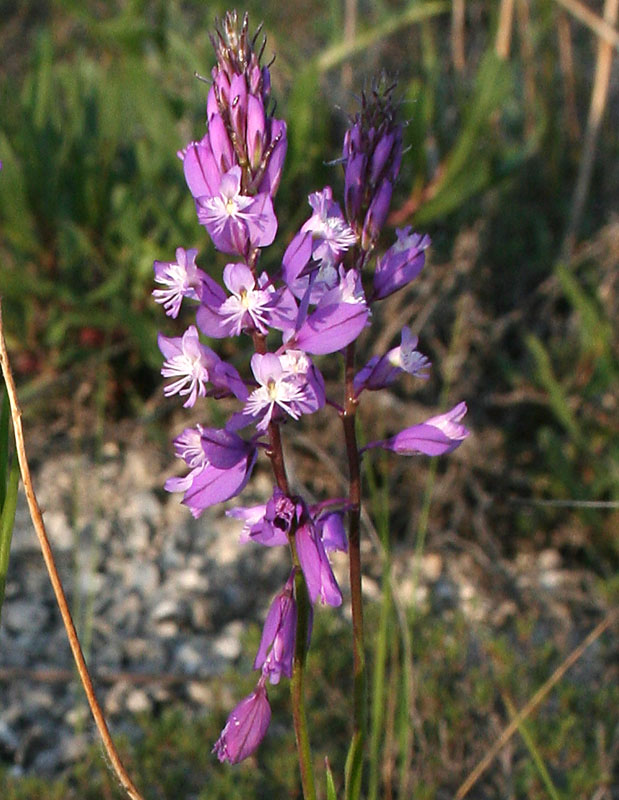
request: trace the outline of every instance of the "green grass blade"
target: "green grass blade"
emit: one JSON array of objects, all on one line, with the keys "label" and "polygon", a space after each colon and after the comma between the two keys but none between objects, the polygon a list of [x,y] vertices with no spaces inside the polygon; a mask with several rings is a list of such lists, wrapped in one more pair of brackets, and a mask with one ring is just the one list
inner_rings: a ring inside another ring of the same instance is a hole
[{"label": "green grass blade", "polygon": [[2,509],[5,501],[7,476],[9,456],[9,411],[8,394],[4,385],[0,410],[0,509]]},{"label": "green grass blade", "polygon": [[15,456],[10,472],[7,490],[5,499],[0,517],[0,616],[4,598],[9,559],[9,555],[16,510],[19,480],[19,464]]},{"label": "green grass blade", "polygon": [[326,792],[327,800],[337,800],[336,790],[335,786],[332,772],[328,758],[325,758],[326,778]]},{"label": "green grass blade", "polygon": [[582,441],[581,430],[569,406],[568,400],[562,386],[555,376],[549,353],[539,339],[533,335],[528,335],[525,340],[527,347],[535,362],[538,381],[547,393],[549,404],[557,419],[578,444]]},{"label": "green grass blade", "polygon": [[[541,779],[551,800],[561,800],[561,796],[554,785],[540,753],[526,724],[522,720],[518,725],[518,730],[528,750],[539,773]],[[517,715],[517,711],[514,705],[506,694],[503,694],[503,699],[511,717],[513,718]]]},{"label": "green grass blade", "polygon": [[446,13],[450,10],[451,4],[442,0],[437,0],[433,2],[413,3],[403,12],[389,17],[381,24],[356,36],[352,42],[343,41],[323,51],[316,61],[319,71],[323,72],[332,69],[351,57],[365,50],[376,42],[388,36],[409,25]]}]

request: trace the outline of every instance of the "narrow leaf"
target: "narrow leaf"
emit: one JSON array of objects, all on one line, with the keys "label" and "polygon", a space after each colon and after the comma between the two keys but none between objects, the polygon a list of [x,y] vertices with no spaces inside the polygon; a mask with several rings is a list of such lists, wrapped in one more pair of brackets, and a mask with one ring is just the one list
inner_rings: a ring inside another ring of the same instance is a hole
[{"label": "narrow leaf", "polygon": [[328,758],[325,758],[326,778],[327,800],[337,800],[336,790],[333,777],[332,772]]},{"label": "narrow leaf", "polygon": [[0,408],[0,509],[3,509],[6,493],[6,486],[8,465],[9,447],[9,408],[8,397],[6,387],[4,387]]},{"label": "narrow leaf", "polygon": [[4,598],[9,559],[9,554],[14,524],[17,501],[19,478],[19,465],[16,457],[15,457],[11,468],[7,490],[5,499],[0,517],[0,615]]}]

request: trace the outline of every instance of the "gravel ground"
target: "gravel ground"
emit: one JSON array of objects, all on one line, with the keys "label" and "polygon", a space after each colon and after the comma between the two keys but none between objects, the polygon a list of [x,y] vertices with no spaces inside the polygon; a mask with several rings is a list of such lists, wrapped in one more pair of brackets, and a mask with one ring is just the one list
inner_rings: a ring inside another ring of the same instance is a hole
[{"label": "gravel ground", "polygon": [[[213,703],[209,679],[236,663],[241,654],[241,639],[248,622],[263,620],[270,599],[287,576],[288,560],[284,549],[238,546],[239,523],[224,516],[221,507],[197,520],[160,488],[168,466],[154,448],[107,445],[96,463],[89,455],[61,453],[39,465],[34,480],[50,538],[102,702],[114,733],[131,733],[130,713],[154,711],[173,696],[195,709]],[[16,774],[54,775],[81,757],[95,736],[81,691],[75,680],[69,649],[23,497],[18,510],[0,638],[0,759]],[[569,602],[587,603],[587,577],[563,568],[559,551],[549,548],[537,554],[521,554],[510,563],[498,564],[482,548],[449,533],[422,557],[419,582],[414,580],[412,552],[404,546],[395,552],[394,569],[400,602],[438,610],[460,608],[473,623],[500,626],[518,613],[518,598],[527,594],[545,607],[545,617],[570,640],[575,638]],[[364,590],[369,598],[379,596],[379,569],[370,538],[366,537]],[[271,482],[260,472],[242,499],[255,503],[268,494]],[[345,562],[339,559],[334,567],[346,592]],[[499,579],[488,580],[489,571]]]}]

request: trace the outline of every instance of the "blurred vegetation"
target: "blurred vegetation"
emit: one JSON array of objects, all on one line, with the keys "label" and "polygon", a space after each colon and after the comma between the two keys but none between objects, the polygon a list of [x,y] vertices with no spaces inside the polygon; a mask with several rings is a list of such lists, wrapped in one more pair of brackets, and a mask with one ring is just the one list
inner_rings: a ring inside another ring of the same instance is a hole
[{"label": "blurred vegetation", "polygon": [[[412,714],[415,720],[412,780],[415,798],[453,797],[465,773],[480,758],[499,733],[501,717],[507,717],[511,702],[520,708],[561,661],[562,655],[550,640],[542,648],[533,644],[545,627],[535,615],[519,620],[519,627],[492,639],[483,627],[476,628],[457,613],[441,620],[434,615],[421,615],[410,625],[416,644],[415,676],[419,686]],[[125,718],[133,744],[121,743],[121,754],[145,796],[154,800],[188,799],[217,800],[299,797],[298,781],[286,685],[270,689],[273,713],[270,729],[256,756],[243,764],[215,766],[210,750],[226,718],[228,706],[254,687],[248,664],[211,684],[215,708],[188,715],[186,708],[165,708],[158,717]],[[619,701],[618,686],[605,685],[602,675],[593,670],[574,669],[553,692],[548,702],[527,723],[528,745],[519,735],[513,739],[506,757],[480,780],[470,797],[491,800],[545,800],[550,794],[528,746],[533,742],[557,797],[567,800],[589,797],[612,782],[608,760],[615,722],[613,711]],[[340,797],[347,731],[344,710],[348,706],[351,680],[350,652],[347,647],[333,647],[333,642],[349,638],[348,622],[328,610],[317,614],[307,680],[317,774],[323,776],[325,754],[329,756]],[[125,796],[103,760],[100,748],[93,748],[87,757],[61,779],[14,778],[0,767],[0,795],[6,800],[110,800]],[[400,709],[404,708],[404,724],[409,725],[408,710],[391,684],[385,684],[387,716],[381,731],[382,797],[414,796],[398,794],[397,738],[402,724]],[[253,628],[244,649],[249,654],[259,641],[260,630]],[[376,609],[372,607],[368,621],[370,634],[377,629]],[[603,639],[601,654],[610,659],[611,643]],[[583,713],[595,720],[595,725],[583,725]]]}]

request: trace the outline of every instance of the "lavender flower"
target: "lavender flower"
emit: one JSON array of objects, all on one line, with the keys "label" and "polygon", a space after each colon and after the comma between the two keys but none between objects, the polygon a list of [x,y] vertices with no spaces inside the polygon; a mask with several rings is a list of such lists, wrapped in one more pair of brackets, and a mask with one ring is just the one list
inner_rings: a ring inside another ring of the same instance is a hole
[{"label": "lavender flower", "polygon": [[[200,342],[197,328],[191,325],[182,337],[168,338],[159,333],[158,342],[161,351],[166,359],[160,373],[165,377],[176,378],[174,382],[164,387],[164,396],[170,396],[177,393],[181,396],[188,395],[183,407],[190,407],[194,405],[198,396],[204,397],[210,392],[220,396],[232,393],[240,400],[246,400],[248,392],[236,369],[231,365],[225,363],[209,348]],[[206,386],[210,380],[213,388],[208,392]]]},{"label": "lavender flower", "polygon": [[246,442],[234,432],[224,430],[199,427],[200,439],[198,443],[194,434],[185,431],[175,442],[178,455],[190,466],[190,473],[182,479],[168,479],[165,486],[168,491],[184,491],[183,503],[188,506],[194,517],[199,517],[206,508],[235,496],[241,492],[251,475],[256,458],[256,446],[251,442]]},{"label": "lavender flower", "polygon": [[369,443],[364,449],[379,447],[391,450],[401,455],[412,455],[420,453],[432,456],[442,455],[451,452],[459,446],[469,435],[468,429],[460,423],[467,411],[466,403],[461,402],[449,411],[431,418],[422,423],[406,429],[387,440]]},{"label": "lavender flower", "polygon": [[357,238],[353,230],[347,223],[341,211],[339,204],[333,200],[332,189],[328,186],[321,192],[310,194],[308,199],[314,213],[302,226],[301,233],[310,232],[313,241],[312,248],[312,257],[317,263],[317,267],[336,264],[344,252],[356,243]]},{"label": "lavender flower", "polygon": [[357,338],[368,322],[370,311],[366,302],[359,273],[355,270],[345,271],[342,265],[339,272],[340,280],[336,286],[322,294],[314,311],[306,317],[290,341],[296,347],[309,353],[322,355],[332,353],[342,349]]},{"label": "lavender flower", "polygon": [[267,353],[262,355],[257,353],[252,356],[251,367],[259,387],[251,393],[244,407],[244,414],[257,420],[256,429],[262,431],[266,430],[278,408],[296,420],[304,413],[311,413],[319,408],[324,399],[317,390],[316,373],[312,371],[312,382],[308,378],[310,371],[308,365],[303,373],[290,356]]},{"label": "lavender flower", "polygon": [[265,685],[266,677],[262,676],[253,692],[236,706],[230,714],[218,740],[213,747],[213,751],[217,756],[220,762],[226,761],[231,764],[236,764],[248,757],[255,751],[266,734],[271,718],[271,711],[266,692]]},{"label": "lavender flower", "polygon": [[167,315],[176,318],[178,315],[183,298],[188,297],[198,302],[201,298],[201,289],[203,282],[208,280],[206,274],[196,266],[195,261],[198,251],[194,249],[185,250],[181,247],[176,250],[176,262],[154,262],[155,281],[168,288],[162,289],[155,289],[152,294],[156,302],[163,304]]},{"label": "lavender flower", "polygon": [[294,652],[296,629],[296,603],[293,596],[294,574],[293,570],[282,591],[274,598],[266,618],[258,651],[254,663],[254,669],[261,669],[263,676],[267,677],[271,684],[279,683],[281,676],[291,677]]},{"label": "lavender flower", "polygon": [[255,196],[247,196],[241,192],[241,180],[242,174],[240,166],[234,166],[222,176],[217,192],[212,196],[203,196],[195,199],[199,222],[205,226],[217,248],[225,253],[237,254],[247,258],[251,247],[262,247],[272,244],[277,230],[277,223],[270,195],[266,192]]},{"label": "lavender flower", "polygon": [[[207,395],[237,401],[223,428],[197,427],[185,429],[174,441],[175,454],[186,463],[187,474],[167,479],[165,489],[183,494],[182,501],[196,518],[204,509],[238,495],[249,481],[259,450],[265,450],[273,465],[275,487],[266,503],[229,509],[226,514],[242,522],[240,541],[288,548],[295,562],[287,582],[269,607],[253,668],[262,671],[254,691],[234,708],[213,749],[220,761],[236,763],[252,755],[265,735],[271,716],[266,687],[292,675],[304,659],[294,660],[297,629],[310,632],[312,609],[297,591],[302,573],[311,604],[342,605],[342,595],[328,557],[332,551],[350,552],[351,575],[360,575],[358,459],[363,450],[380,447],[402,454],[451,452],[469,435],[461,421],[466,411],[465,404],[358,450],[353,417],[360,393],[385,388],[403,373],[426,379],[431,362],[417,350],[417,337],[403,327],[399,345],[371,359],[354,377],[355,341],[371,321],[371,304],[406,286],[422,270],[430,238],[403,229],[369,275],[370,256],[385,222],[402,155],[402,129],[395,116],[392,87],[376,86],[362,96],[361,107],[345,136],[342,161],[345,172],[344,215],[329,186],[308,196],[312,212],[285,250],[280,271],[260,272],[261,249],[273,243],[279,225],[273,206],[287,147],[285,122],[275,119],[270,104],[271,81],[268,68],[260,64],[263,50],[249,34],[248,17],[229,13],[224,16],[212,39],[217,59],[206,101],[206,134],[178,153],[198,217],[217,249],[234,257],[223,269],[223,287],[195,265],[197,250],[177,248],[175,262],[155,262],[155,298],[169,316],[177,317],[184,297],[197,302],[196,321],[179,337],[158,336],[164,359],[162,374],[173,381],[164,387],[165,396],[180,395],[188,408]],[[349,496],[323,499],[312,507],[290,491],[279,425],[337,402],[327,398],[323,375],[312,357],[333,354],[346,349],[345,404],[341,409],[351,476]],[[242,375],[202,342],[198,333],[217,339],[248,334],[255,350]],[[356,660],[364,644],[359,640],[361,586],[353,580],[351,591]],[[355,725],[360,725],[363,710],[355,699]],[[344,514],[350,515],[349,538],[344,527]],[[369,302],[363,289],[371,284]]]},{"label": "lavender flower", "polygon": [[345,203],[348,220],[360,240],[361,246],[366,251],[371,249],[376,241],[387,216],[394,183],[399,171],[402,153],[402,127],[396,120],[392,97],[394,85],[386,88],[376,85],[369,91],[362,94],[361,111],[357,114],[345,136],[342,160],[345,166]]},{"label": "lavender flower", "polygon": [[377,262],[373,280],[374,288],[373,300],[382,299],[404,287],[419,274],[425,263],[425,251],[430,245],[430,239],[429,235],[411,234],[412,228],[408,227],[396,231],[397,241]]},{"label": "lavender flower", "polygon": [[354,379],[354,388],[357,396],[363,389],[378,390],[390,385],[401,373],[405,372],[422,379],[427,379],[431,362],[417,350],[418,338],[412,334],[408,327],[403,327],[401,334],[401,344],[381,357],[377,356],[373,357],[357,374]]},{"label": "lavender flower", "polygon": [[208,304],[202,304],[197,313],[197,320],[201,330],[207,335],[216,338],[239,335],[243,331],[257,331],[266,335],[272,327],[281,330],[293,328],[297,317],[297,305],[290,291],[285,287],[276,290],[265,273],[256,280],[251,270],[244,264],[227,264],[222,275],[224,282],[231,294],[230,298],[223,295],[213,295]]}]

